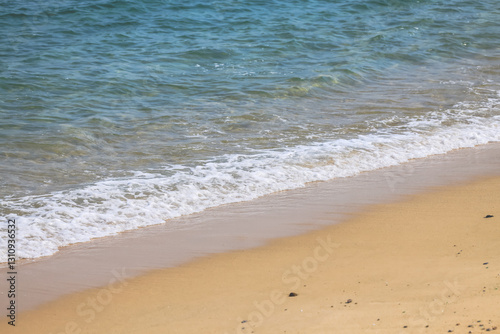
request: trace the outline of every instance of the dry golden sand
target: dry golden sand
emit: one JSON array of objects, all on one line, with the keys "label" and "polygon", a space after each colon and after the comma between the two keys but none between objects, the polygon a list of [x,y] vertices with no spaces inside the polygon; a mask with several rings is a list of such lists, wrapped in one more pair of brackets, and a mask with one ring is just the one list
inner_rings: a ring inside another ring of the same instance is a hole
[{"label": "dry golden sand", "polygon": [[[0,326],[0,332],[31,333],[271,333],[407,333],[479,333],[500,330],[500,280],[500,178],[491,178],[469,184],[449,187],[410,197],[401,202],[375,206],[344,223],[300,236],[275,240],[265,247],[214,255],[194,261],[180,267],[154,271],[146,275],[125,281],[113,280],[109,286],[70,295],[18,316],[15,329],[6,325],[5,319]],[[292,291],[298,296],[288,297]]]}]

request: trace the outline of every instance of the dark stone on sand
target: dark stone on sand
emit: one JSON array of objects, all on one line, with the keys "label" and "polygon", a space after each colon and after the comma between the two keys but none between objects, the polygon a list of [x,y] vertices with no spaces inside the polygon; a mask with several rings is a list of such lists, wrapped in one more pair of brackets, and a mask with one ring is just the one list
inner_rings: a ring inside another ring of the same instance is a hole
[{"label": "dark stone on sand", "polygon": [[487,215],[483,218],[491,218],[495,216],[492,215]]},{"label": "dark stone on sand", "polygon": [[352,299],[348,299],[346,302],[346,304],[352,303]]},{"label": "dark stone on sand", "polygon": [[241,323],[246,323],[247,321],[248,320],[245,320],[241,321]]},{"label": "dark stone on sand", "polygon": [[297,296],[297,294],[293,292],[292,291],[289,295],[289,297],[293,297]]},{"label": "dark stone on sand", "polygon": [[487,265],[488,263],[489,262],[485,262],[484,264],[483,262],[483,265]]}]

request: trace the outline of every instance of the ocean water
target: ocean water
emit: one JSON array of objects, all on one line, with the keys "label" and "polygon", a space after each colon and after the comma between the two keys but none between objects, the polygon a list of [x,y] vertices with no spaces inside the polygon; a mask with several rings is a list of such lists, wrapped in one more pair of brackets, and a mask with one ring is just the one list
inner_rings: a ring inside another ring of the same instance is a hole
[{"label": "ocean water", "polygon": [[[344,177],[466,147],[500,141],[500,3],[496,0],[473,1],[391,0],[298,0],[252,1],[54,0],[26,2],[0,0],[0,220],[17,219],[17,257],[34,258],[54,254],[59,247],[153,224],[165,224],[165,228],[177,228],[169,219],[223,204],[249,200],[278,191],[303,187],[306,183]],[[7,247],[6,223],[0,226],[0,250]],[[6,261],[6,252],[0,252],[0,262]]]}]

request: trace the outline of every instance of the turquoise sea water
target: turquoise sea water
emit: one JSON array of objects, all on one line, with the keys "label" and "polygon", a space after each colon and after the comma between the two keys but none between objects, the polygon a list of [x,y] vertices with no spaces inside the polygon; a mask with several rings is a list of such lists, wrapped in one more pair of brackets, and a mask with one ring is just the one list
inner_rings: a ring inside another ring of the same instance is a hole
[{"label": "turquoise sea water", "polygon": [[[248,200],[277,191],[301,187],[308,182],[344,177],[430,155],[500,140],[500,2],[495,0],[475,1],[400,1],[396,0],[338,1],[184,1],[64,0],[26,3],[0,0],[0,217],[17,219],[21,257],[37,257],[54,253],[58,247],[143,226],[165,222],[168,228],[168,219],[226,203]],[[6,243],[6,233],[1,233],[0,246]]]}]

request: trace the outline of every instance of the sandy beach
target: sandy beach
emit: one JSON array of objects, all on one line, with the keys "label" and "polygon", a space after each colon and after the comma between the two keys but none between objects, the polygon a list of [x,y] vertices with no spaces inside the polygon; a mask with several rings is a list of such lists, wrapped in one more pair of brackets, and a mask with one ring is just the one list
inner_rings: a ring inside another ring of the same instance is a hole
[{"label": "sandy beach", "polygon": [[498,312],[500,308],[500,268],[498,253],[500,246],[500,178],[496,177],[436,189],[423,194],[413,195],[395,203],[372,206],[346,222],[302,235],[274,240],[264,247],[223,253],[201,258],[178,267],[156,270],[132,279],[121,279],[118,272],[107,286],[69,295],[18,315],[15,329],[4,320],[0,325],[1,332],[30,333],[366,333],[476,333],[496,330],[500,323]]},{"label": "sandy beach", "polygon": [[0,13],[3,30],[0,50],[0,334],[181,334],[464,333],[500,332],[500,51],[498,43],[500,0],[471,1],[205,1],[71,0],[30,3],[3,0]]}]

